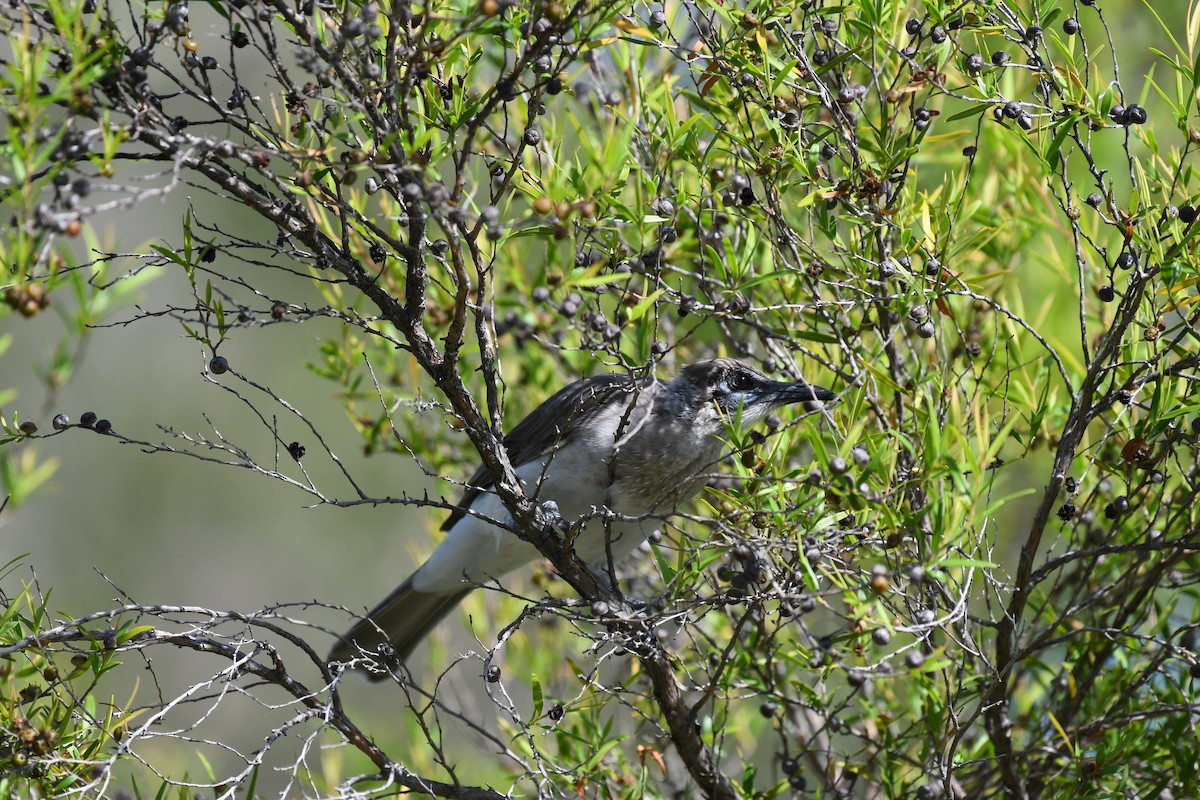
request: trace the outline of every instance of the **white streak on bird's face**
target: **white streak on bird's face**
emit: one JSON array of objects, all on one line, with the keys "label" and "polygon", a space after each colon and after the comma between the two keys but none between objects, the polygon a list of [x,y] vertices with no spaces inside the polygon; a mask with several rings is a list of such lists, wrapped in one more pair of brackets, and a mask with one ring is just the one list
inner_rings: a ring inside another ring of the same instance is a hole
[{"label": "white streak on bird's face", "polygon": [[720,416],[727,421],[739,420],[743,426],[751,426],[764,419],[777,404],[765,389],[770,383],[765,376],[744,364],[733,364],[723,371],[711,388],[711,398]]}]

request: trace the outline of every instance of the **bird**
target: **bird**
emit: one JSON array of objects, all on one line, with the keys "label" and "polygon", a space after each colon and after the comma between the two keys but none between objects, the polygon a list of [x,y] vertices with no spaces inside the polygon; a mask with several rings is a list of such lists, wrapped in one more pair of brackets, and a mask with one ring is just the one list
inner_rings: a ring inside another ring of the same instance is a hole
[{"label": "bird", "polygon": [[[734,421],[747,428],[786,404],[835,401],[835,392],[803,381],[775,382],[751,365],[736,359],[714,358],[687,364],[670,382],[621,372],[581,378],[558,391],[520,421],[502,440],[524,491],[544,508],[555,509],[573,538],[576,555],[600,575],[634,551],[660,520],[700,491],[724,450],[728,427]],[[430,557],[335,644],[328,660],[345,664],[379,652],[389,666],[406,661],[425,636],[471,591],[541,557],[538,549],[507,529],[512,519],[492,487],[490,473],[481,466],[470,479],[459,503],[441,528],[447,533]],[[375,681],[387,679],[389,673],[372,669],[366,676]]]}]

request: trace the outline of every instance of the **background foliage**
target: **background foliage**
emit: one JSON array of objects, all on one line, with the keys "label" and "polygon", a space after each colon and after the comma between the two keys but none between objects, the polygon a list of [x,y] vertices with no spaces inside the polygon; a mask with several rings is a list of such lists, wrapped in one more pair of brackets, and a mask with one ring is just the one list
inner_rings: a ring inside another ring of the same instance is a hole
[{"label": "background foliage", "polygon": [[[1189,8],[1108,3],[800,3],[338,2],[6,3],[4,203],[12,222],[2,234],[5,346],[45,314],[58,314],[62,336],[37,367],[48,398],[46,420],[5,410],[0,465],[11,515],[54,474],[45,451],[99,432],[107,445],[240,467],[337,514],[447,508],[480,458],[549,564],[466,607],[474,642],[437,640],[425,663],[374,691],[404,698],[405,713],[370,726],[372,696],[322,663],[330,636],[349,621],[336,596],[245,613],[122,599],[116,608],[59,610],[10,564],[0,627],[0,785],[12,794],[109,796],[119,791],[354,796],[412,790],[441,795],[969,797],[1186,796],[1196,787],[1196,320],[1197,17]],[[539,506],[519,493],[497,434],[563,383],[586,373],[657,370],[718,352],[839,390],[840,402],[821,413],[732,434],[734,452],[699,503],[671,518],[624,571],[621,593],[597,579],[544,527]],[[215,412],[198,433],[170,418],[51,418],[95,340],[168,320],[207,365],[160,378],[187,382],[255,422],[235,436]],[[151,200],[190,195],[177,224],[126,252],[103,242],[89,223],[105,214],[129,227]],[[297,388],[244,356],[280,331],[320,347]],[[206,727],[230,713],[257,732],[251,746],[232,745]],[[150,678],[127,696],[109,688],[140,661]],[[442,482],[396,481],[400,460]],[[316,396],[333,392],[345,414],[318,413]]]}]

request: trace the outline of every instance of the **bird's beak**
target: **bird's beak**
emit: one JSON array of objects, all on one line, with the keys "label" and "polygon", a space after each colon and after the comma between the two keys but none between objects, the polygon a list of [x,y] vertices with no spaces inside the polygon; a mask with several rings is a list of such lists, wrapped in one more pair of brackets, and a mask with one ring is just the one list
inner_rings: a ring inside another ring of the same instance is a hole
[{"label": "bird's beak", "polygon": [[804,382],[778,382],[772,381],[763,386],[760,391],[763,397],[776,406],[815,401],[830,402],[838,398],[834,392],[822,387],[810,385]]}]

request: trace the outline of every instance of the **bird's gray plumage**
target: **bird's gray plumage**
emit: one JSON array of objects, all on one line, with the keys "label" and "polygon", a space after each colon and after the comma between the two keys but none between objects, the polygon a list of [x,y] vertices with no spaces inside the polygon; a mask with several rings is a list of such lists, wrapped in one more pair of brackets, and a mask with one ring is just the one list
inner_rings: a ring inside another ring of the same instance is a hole
[{"label": "bird's gray plumage", "polygon": [[[583,378],[558,391],[516,425],[503,441],[526,492],[541,502],[553,501],[569,524],[578,522],[574,548],[582,561],[603,572],[638,546],[659,519],[698,492],[723,451],[726,426],[735,418],[750,426],[783,404],[835,398],[833,392],[803,383],[773,382],[753,367],[732,359],[715,359],[687,365],[670,383],[618,374]],[[406,660],[418,643],[471,589],[540,557],[535,547],[490,520],[504,523],[511,519],[497,495],[489,491],[491,476],[481,467],[471,479],[459,505],[442,527],[449,534],[426,562],[338,642],[330,656],[332,661],[345,661],[389,643],[396,661]],[[601,519],[601,509],[616,512],[616,518]]]}]

